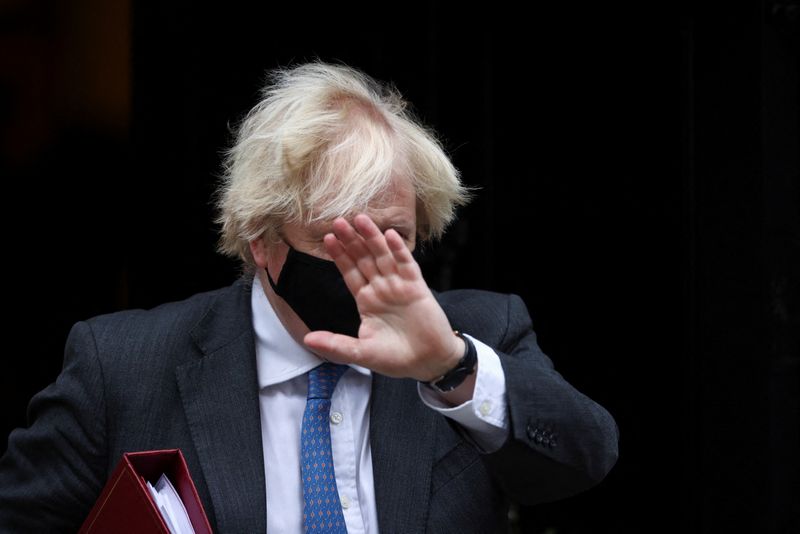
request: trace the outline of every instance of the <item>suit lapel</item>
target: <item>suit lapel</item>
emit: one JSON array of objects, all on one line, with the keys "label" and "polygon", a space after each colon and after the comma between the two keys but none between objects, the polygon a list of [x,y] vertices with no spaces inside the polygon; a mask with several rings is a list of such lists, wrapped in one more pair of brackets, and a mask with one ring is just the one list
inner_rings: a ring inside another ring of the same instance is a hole
[{"label": "suit lapel", "polygon": [[373,373],[373,383],[370,422],[370,436],[374,481],[380,531],[409,533],[424,532],[428,514],[432,464],[435,441],[435,412],[424,406],[420,400],[413,380],[393,379]]},{"label": "suit lapel", "polygon": [[191,335],[204,356],[177,368],[176,377],[191,434],[211,497],[219,532],[265,532],[266,526],[265,481],[255,352],[250,305],[250,293],[243,283],[239,282],[213,305]]}]

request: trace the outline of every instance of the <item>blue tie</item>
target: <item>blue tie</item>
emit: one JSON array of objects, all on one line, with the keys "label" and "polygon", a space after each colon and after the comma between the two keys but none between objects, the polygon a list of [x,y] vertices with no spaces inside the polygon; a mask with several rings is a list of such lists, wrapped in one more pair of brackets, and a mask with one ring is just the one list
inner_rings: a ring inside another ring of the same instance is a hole
[{"label": "blue tie", "polygon": [[308,372],[309,380],[307,402],[303,417],[301,432],[301,472],[303,484],[304,506],[303,520],[305,531],[309,533],[325,533],[346,534],[346,527],[337,490],[332,455],[329,417],[331,406],[331,397],[337,383],[348,367],[344,365],[325,363]]}]

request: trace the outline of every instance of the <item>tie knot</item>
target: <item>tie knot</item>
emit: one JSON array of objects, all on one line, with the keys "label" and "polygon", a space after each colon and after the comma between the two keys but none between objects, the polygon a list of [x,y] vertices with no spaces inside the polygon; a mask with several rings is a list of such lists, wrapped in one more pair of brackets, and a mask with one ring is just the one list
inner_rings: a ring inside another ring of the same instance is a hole
[{"label": "tie knot", "polygon": [[311,370],[308,374],[309,378],[307,399],[330,399],[338,381],[349,366],[327,362]]}]

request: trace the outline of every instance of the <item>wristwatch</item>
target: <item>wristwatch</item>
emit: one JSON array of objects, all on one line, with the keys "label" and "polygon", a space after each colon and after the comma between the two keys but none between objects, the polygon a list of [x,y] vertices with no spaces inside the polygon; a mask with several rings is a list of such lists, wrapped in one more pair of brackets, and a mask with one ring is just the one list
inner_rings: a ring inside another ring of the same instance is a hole
[{"label": "wristwatch", "polygon": [[445,393],[453,390],[463,383],[468,376],[474,373],[477,361],[477,350],[471,340],[463,335],[458,331],[454,331],[454,334],[460,337],[465,342],[465,350],[464,354],[455,367],[440,377],[424,384],[441,393]]}]

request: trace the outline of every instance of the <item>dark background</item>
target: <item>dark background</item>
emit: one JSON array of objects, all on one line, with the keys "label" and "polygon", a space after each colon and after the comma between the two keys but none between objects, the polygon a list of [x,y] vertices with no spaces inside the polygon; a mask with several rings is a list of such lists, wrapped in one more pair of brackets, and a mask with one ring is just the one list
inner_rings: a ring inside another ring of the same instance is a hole
[{"label": "dark background", "polygon": [[798,1],[772,1],[708,4],[586,1],[468,8],[437,2],[362,7],[219,3],[74,0],[68,2],[15,0],[0,6],[0,172],[3,188],[4,298],[1,437],[24,423],[28,398],[56,378],[67,333],[75,321],[123,308],[148,307],[230,283],[238,275],[237,264],[214,254],[216,232],[210,200],[231,128],[256,101],[266,69],[314,59],[345,62],[399,87],[425,123],[438,131],[466,183],[480,190],[443,241],[427,248],[421,262],[433,287],[473,287],[518,293],[527,301],[542,346],[568,380],[612,411],[621,429],[620,462],[600,486],[570,500],[518,510],[514,528],[524,533],[687,532],[800,532],[800,371],[800,189],[798,185]]}]

